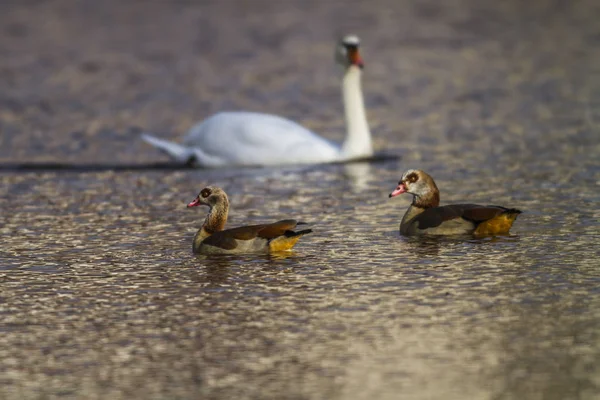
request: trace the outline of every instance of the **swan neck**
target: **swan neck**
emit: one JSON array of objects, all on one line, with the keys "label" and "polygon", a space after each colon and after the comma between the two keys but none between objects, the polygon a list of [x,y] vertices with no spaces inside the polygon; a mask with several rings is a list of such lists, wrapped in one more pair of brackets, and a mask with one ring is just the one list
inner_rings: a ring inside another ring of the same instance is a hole
[{"label": "swan neck", "polygon": [[353,158],[368,157],[373,154],[370,131],[367,120],[361,85],[361,76],[362,72],[360,68],[353,65],[348,68],[343,78],[342,91],[345,113],[347,135],[342,147],[342,155],[346,158]]}]

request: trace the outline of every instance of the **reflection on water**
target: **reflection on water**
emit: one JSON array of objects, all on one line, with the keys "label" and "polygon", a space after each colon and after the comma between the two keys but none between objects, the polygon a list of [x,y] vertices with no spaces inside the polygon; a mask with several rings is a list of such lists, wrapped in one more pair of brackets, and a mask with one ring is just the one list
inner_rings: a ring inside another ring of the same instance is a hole
[{"label": "reflection on water", "polygon": [[371,167],[369,163],[365,162],[359,163],[352,163],[343,165],[344,170],[344,174],[347,178],[352,186],[352,189],[357,192],[365,190],[368,186],[369,180],[371,173]]},{"label": "reflection on water", "polygon": [[[315,2],[305,6],[288,1],[267,7],[231,7],[227,1],[187,5],[166,2],[146,8],[100,1],[65,12],[49,0],[20,15],[18,4],[0,13],[7,35],[0,37],[0,69],[8,80],[0,97],[1,157],[7,162],[68,160],[73,163],[158,162],[165,159],[140,144],[136,135],[119,135],[131,124],[181,133],[203,115],[231,107],[273,112],[295,119],[337,141],[342,128],[339,85],[332,70],[318,66],[331,64],[331,29],[356,30],[365,40],[365,94],[376,148],[402,155],[400,160],[266,169],[41,171],[0,173],[0,399],[56,398],[359,399],[592,399],[600,397],[600,295],[599,260],[600,146],[598,132],[600,83],[593,73],[598,70],[598,9],[594,2],[445,2],[433,6],[419,2],[382,9],[370,3]],[[502,204],[523,210],[509,235],[491,238],[403,238],[397,232],[410,198],[387,199],[389,191],[408,167],[430,171],[441,191],[442,203],[467,202]],[[310,223],[313,233],[302,238],[292,253],[272,255],[194,256],[191,241],[207,211],[186,209],[186,203],[209,183],[223,187],[231,197],[230,227],[294,217]],[[108,17],[115,28],[106,32],[98,23]],[[31,46],[41,46],[38,60],[31,61]],[[67,53],[69,67],[55,69]],[[232,24],[214,24],[225,16]]]}]

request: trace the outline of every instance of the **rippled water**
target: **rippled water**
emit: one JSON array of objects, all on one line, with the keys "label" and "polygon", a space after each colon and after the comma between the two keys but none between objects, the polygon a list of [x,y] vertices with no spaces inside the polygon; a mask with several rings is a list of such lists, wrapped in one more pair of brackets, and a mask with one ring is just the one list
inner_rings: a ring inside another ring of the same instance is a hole
[{"label": "rippled water", "polygon": [[[139,6],[112,3],[48,1],[1,5],[0,23],[6,34],[0,41],[1,163],[56,162],[119,164],[165,161],[162,155],[137,140],[138,126],[168,137],[179,138],[192,122],[220,109],[246,108],[289,116],[335,140],[342,139],[343,126],[338,79],[332,63],[332,38],[352,29],[363,37],[365,52],[365,92],[376,148],[402,158],[371,163],[246,170],[70,171],[1,172],[0,201],[0,398],[32,398],[481,399],[591,399],[600,397],[600,78],[600,8],[593,2],[446,2],[404,2],[396,6],[340,2],[287,2],[255,8],[230,2]],[[447,238],[427,239],[399,237],[397,228],[410,198],[388,198],[403,170],[420,167],[434,175],[445,202],[475,202],[501,204],[523,210],[510,236],[484,239]],[[191,240],[206,211],[184,207],[207,183],[222,186],[231,198],[230,226],[294,217],[312,223],[313,234],[304,237],[289,256],[204,257],[191,254]]]}]

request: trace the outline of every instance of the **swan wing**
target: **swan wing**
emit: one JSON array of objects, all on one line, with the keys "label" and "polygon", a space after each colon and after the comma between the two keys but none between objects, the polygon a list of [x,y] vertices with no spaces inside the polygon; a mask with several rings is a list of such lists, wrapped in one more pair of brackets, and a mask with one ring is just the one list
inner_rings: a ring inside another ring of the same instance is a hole
[{"label": "swan wing", "polygon": [[[192,128],[186,136],[183,143],[186,148],[200,149],[204,155],[220,160],[223,165],[269,165],[303,163],[329,162],[338,160],[340,152],[339,146],[319,136],[295,122],[275,115],[244,112],[224,112],[215,115]],[[199,162],[203,164],[200,156]]]}]

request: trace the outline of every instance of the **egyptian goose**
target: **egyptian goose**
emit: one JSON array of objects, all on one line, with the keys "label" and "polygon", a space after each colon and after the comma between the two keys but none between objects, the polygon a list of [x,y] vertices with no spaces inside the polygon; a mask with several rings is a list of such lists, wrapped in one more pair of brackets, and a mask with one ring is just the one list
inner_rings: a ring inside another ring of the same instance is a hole
[{"label": "egyptian goose", "polygon": [[400,224],[400,233],[404,235],[420,235],[424,234],[439,235],[472,234],[476,236],[482,236],[508,233],[513,223],[521,211],[516,209],[511,209],[499,206],[484,206],[473,204],[460,204],[439,206],[440,197],[438,188],[431,176],[420,170],[410,169],[404,173],[396,188],[388,197],[394,197],[404,193],[413,194],[413,202],[406,212]]},{"label": "egyptian goose", "polygon": [[288,164],[309,164],[345,161],[369,157],[373,155],[370,130],[367,121],[361,86],[361,78],[363,63],[359,53],[359,38],[354,35],[348,35],[341,40],[336,48],[336,61],[342,64],[345,70],[342,86],[342,95],[344,104],[347,133],[345,141],[341,145],[328,141],[315,133],[292,121],[276,115],[247,112],[222,112],[214,115],[192,127],[181,144],[160,139],[144,133],[141,137],[147,142],[170,155],[177,162],[188,163],[196,166],[213,168],[231,166],[268,166]]},{"label": "egyptian goose", "polygon": [[187,205],[188,208],[200,205],[205,205],[209,207],[209,212],[202,227],[197,232],[193,240],[193,252],[203,254],[228,254],[251,253],[267,253],[291,250],[301,236],[313,232],[309,229],[298,231],[293,230],[296,226],[303,223],[291,219],[283,220],[270,224],[266,224],[245,226],[224,230],[228,215],[229,201],[225,192],[219,187],[210,186],[203,189],[194,200]]}]

